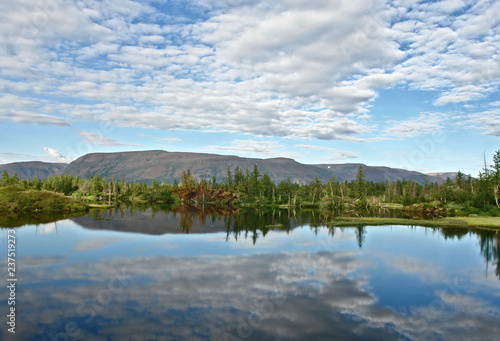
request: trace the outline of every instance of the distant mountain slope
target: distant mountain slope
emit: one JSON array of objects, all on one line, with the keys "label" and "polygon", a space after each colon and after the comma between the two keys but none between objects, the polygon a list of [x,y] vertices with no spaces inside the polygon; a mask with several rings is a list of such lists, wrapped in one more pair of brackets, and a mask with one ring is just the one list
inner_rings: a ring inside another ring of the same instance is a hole
[{"label": "distant mountain slope", "polygon": [[[457,172],[444,172],[440,173],[428,173],[425,175],[429,176],[430,181],[440,183],[445,182],[449,177],[452,181],[453,180],[456,178],[457,174]],[[467,179],[468,176],[469,175],[465,175]]]},{"label": "distant mountain slope", "polygon": [[284,158],[259,159],[234,156],[200,153],[168,152],[159,150],[147,151],[107,153],[94,153],[85,155],[72,162],[64,169],[63,173],[85,177],[93,175],[98,175],[119,180],[145,182],[150,183],[154,179],[159,182],[171,183],[175,180],[179,181],[183,172],[189,169],[198,180],[203,178],[210,179],[215,176],[220,183],[226,178],[228,165],[233,172],[237,166],[244,171],[248,168],[250,172],[256,164],[260,172],[268,174],[272,180],[278,182],[290,178],[291,182],[308,183],[316,177],[323,182],[328,181],[333,174],[337,181],[351,181],[355,179],[359,166],[363,167],[367,181],[382,182],[393,180],[409,180],[424,183],[426,178],[432,180],[429,176],[422,173],[393,168],[368,166],[356,163],[311,165],[302,164],[292,159]]},{"label": "distant mountain slope", "polygon": [[189,169],[197,179],[210,179],[215,176],[218,181],[223,181],[227,175],[227,165],[233,171],[237,166],[244,171],[248,168],[250,172],[256,164],[260,172],[268,174],[274,181],[280,181],[289,177],[292,182],[308,182],[316,176],[324,180],[330,177],[330,171],[317,167],[298,163],[294,160],[285,158],[263,159],[244,158],[236,156],[196,153],[192,153],[157,151],[142,151],[140,152],[96,153],[85,155],[72,162],[64,169],[64,173],[86,177],[93,175],[98,175],[119,180],[131,181],[150,182],[154,179],[159,182],[171,183],[175,180],[179,181],[183,172]]},{"label": "distant mountain slope", "polygon": [[423,184],[428,176],[422,173],[400,169],[380,166],[367,166],[363,164],[355,163],[348,163],[346,164],[327,164],[319,165],[317,166],[328,170],[335,175],[336,180],[340,182],[345,181],[349,182],[355,180],[359,167],[362,166],[367,181],[380,182],[384,182],[394,180],[409,180]]},{"label": "distant mountain slope", "polygon": [[44,179],[49,176],[58,174],[68,165],[64,163],[50,163],[38,161],[30,161],[28,162],[19,162],[0,165],[0,173],[7,171],[10,176],[17,174],[18,178],[23,179],[31,179],[35,177],[35,176],[40,179]]}]

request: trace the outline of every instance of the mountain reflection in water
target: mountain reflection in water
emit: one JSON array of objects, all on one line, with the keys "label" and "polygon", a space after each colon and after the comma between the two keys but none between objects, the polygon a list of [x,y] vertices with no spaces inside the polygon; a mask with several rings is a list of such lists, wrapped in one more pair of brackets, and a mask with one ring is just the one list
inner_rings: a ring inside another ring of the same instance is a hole
[{"label": "mountain reflection in water", "polygon": [[[26,340],[301,340],[411,340],[415,339],[494,340],[500,333],[500,282],[498,278],[499,239],[496,231],[392,226],[329,228],[323,226],[332,218],[326,212],[252,209],[230,212],[167,211],[148,208],[107,211],[47,224],[24,226],[16,230],[19,245],[18,327],[13,339]],[[13,338],[2,328],[0,339]],[[2,243],[7,238],[2,229]]]}]

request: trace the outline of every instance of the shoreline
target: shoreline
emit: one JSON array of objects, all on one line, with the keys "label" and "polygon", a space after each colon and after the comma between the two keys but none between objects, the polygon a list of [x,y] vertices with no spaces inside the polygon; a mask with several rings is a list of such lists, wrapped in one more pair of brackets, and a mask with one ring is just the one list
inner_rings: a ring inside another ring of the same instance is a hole
[{"label": "shoreline", "polygon": [[327,223],[327,226],[334,227],[363,226],[392,225],[405,225],[414,226],[435,227],[474,228],[493,229],[500,230],[500,217],[486,216],[482,216],[480,217],[447,217],[431,219],[390,218],[370,217],[337,217],[334,221]]},{"label": "shoreline", "polygon": [[14,185],[13,186],[0,187],[0,212],[5,213],[15,213],[68,212],[79,212],[88,211],[89,206],[72,198],[59,193],[55,193],[50,191],[27,189]]}]

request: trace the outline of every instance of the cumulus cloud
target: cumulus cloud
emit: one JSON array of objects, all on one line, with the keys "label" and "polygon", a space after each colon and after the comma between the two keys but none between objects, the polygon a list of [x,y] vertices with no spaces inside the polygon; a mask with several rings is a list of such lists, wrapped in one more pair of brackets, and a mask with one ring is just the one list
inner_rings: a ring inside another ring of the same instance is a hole
[{"label": "cumulus cloud", "polygon": [[47,147],[43,147],[43,151],[47,154],[51,161],[55,162],[68,163],[72,161],[74,160],[61,154],[59,150],[57,150]]},{"label": "cumulus cloud", "polygon": [[19,123],[26,123],[38,125],[46,125],[69,126],[70,122],[68,118],[48,113],[47,112],[52,110],[48,101],[42,100],[37,100],[10,94],[0,95],[0,121],[9,121]]},{"label": "cumulus cloud", "polygon": [[44,125],[69,126],[69,120],[61,117],[28,111],[16,110],[11,110],[7,108],[0,108],[0,121],[11,121],[17,123],[29,124]]},{"label": "cumulus cloud", "polygon": [[[414,1],[376,2],[365,0],[335,3],[324,1],[240,1],[229,4],[225,1],[172,3],[168,12],[152,4],[126,1],[86,2],[71,3],[54,1],[42,4],[33,0],[23,0],[0,4],[0,47],[0,90],[33,103],[44,97],[44,108],[2,106],[0,119],[23,123],[67,125],[77,120],[100,121],[120,127],[236,132],[264,136],[353,141],[366,141],[376,133],[377,117],[370,116],[370,105],[380,89],[400,84],[437,93],[434,105],[444,105],[480,99],[496,91],[500,83],[499,28],[497,15],[500,5],[497,1],[443,1],[432,3]],[[404,126],[394,133],[404,136]]]},{"label": "cumulus cloud", "polygon": [[[393,63],[401,57],[395,44],[386,41],[387,25],[382,21],[374,22],[375,33],[367,44],[348,57],[339,46],[348,43],[352,37],[363,34],[349,23],[371,18],[373,14],[385,11],[383,6],[367,7],[368,1],[360,0],[358,6],[339,6],[301,1],[293,3],[263,1],[258,7],[242,3],[230,7],[220,3],[199,5],[189,4],[191,10],[208,13],[207,19],[179,26],[156,8],[128,1],[119,6],[115,2],[57,5],[45,14],[52,19],[35,27],[36,35],[24,37],[29,56],[22,60],[18,51],[22,46],[12,39],[4,67],[0,70],[17,80],[27,80],[27,87],[38,87],[38,91],[109,104],[105,113],[100,105],[59,104],[57,109],[74,118],[110,122],[118,126],[169,129],[195,129],[251,133],[259,135],[299,137],[303,138],[344,139],[367,132],[367,127],[354,116],[350,118],[343,117],[347,113],[364,114],[363,104],[371,100],[375,94],[371,87],[342,82],[355,74],[370,75],[370,67]],[[23,0],[22,4],[4,6],[4,32],[20,31],[24,23],[11,20],[23,8],[24,18],[39,15],[44,9],[32,0]],[[137,19],[144,13],[152,15],[164,26]],[[52,76],[51,82],[41,83],[41,71]],[[50,45],[57,40],[61,44],[58,51],[51,51]],[[67,21],[75,24],[68,28]],[[383,77],[384,71],[375,72]],[[72,41],[71,50],[67,44]]]},{"label": "cumulus cloud", "polygon": [[449,120],[446,114],[438,113],[421,113],[417,118],[409,120],[397,122],[393,121],[390,126],[386,130],[386,135],[390,136],[394,136],[400,138],[409,137],[413,137],[424,134],[430,133],[444,128],[444,124]]},{"label": "cumulus cloud", "polygon": [[499,84],[500,76],[499,60],[497,52],[500,45],[498,37],[500,32],[498,17],[492,14],[500,10],[500,2],[486,0],[477,2],[463,1],[442,1],[432,4],[425,3],[397,7],[398,13],[403,18],[393,25],[396,41],[405,46],[407,58],[401,63],[395,67],[396,71],[405,75],[405,80],[413,87],[429,90],[437,90],[442,92],[435,102],[436,105],[465,102],[482,98],[496,90]]},{"label": "cumulus cloud", "polygon": [[463,124],[464,127],[470,129],[474,129],[482,131],[483,134],[495,136],[500,137],[500,109],[486,111],[470,114],[467,119]]}]

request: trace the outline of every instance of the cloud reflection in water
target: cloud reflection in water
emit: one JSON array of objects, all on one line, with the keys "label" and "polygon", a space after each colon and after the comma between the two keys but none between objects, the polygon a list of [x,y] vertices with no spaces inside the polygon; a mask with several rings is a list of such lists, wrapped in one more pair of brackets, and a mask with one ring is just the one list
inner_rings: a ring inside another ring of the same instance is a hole
[{"label": "cloud reflection in water", "polygon": [[[378,264],[350,251],[335,252],[262,254],[241,256],[200,257],[174,257],[170,256],[104,259],[96,263],[55,261],[47,257],[45,267],[41,264],[43,259],[23,259],[24,268],[22,283],[29,283],[18,294],[31,308],[20,313],[19,318],[24,323],[17,336],[26,339],[40,339],[63,332],[68,324],[78,326],[76,339],[107,339],[134,340],[157,339],[221,340],[229,334],[241,339],[258,340],[320,340],[351,339],[390,340],[405,335],[412,338],[474,339],[489,340],[498,334],[499,309],[469,295],[458,297],[444,291],[436,292],[436,297],[430,306],[415,307],[410,313],[402,313],[390,308],[378,305],[376,294],[370,291],[370,276],[365,272]],[[257,327],[241,333],[242,320],[248,323],[250,314],[259,314],[265,318],[255,318],[253,325]],[[117,291],[109,297],[103,296],[115,275],[124,283],[121,291],[117,279],[112,285]],[[268,302],[273,302],[273,309],[261,310]]]}]

